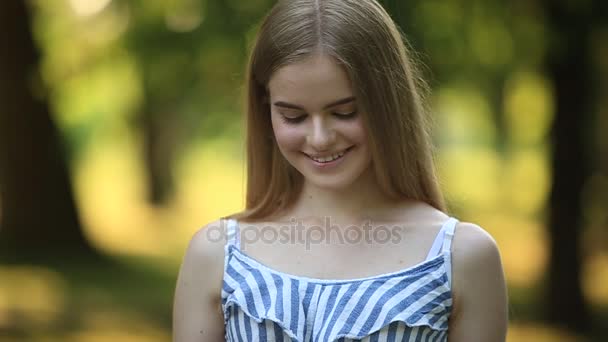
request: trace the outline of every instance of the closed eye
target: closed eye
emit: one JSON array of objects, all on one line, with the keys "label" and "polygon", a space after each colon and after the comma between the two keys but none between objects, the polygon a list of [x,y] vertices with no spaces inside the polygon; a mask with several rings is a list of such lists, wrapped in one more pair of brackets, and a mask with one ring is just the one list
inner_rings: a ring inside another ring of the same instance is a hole
[{"label": "closed eye", "polygon": [[[297,124],[302,122],[306,119],[307,115],[308,114],[304,114],[297,116],[289,116],[283,113],[279,113],[282,120],[286,123],[291,124]],[[353,111],[353,112],[346,113],[340,112],[335,112],[331,113],[333,116],[341,120],[349,120],[355,118],[357,111]]]},{"label": "closed eye", "polygon": [[334,116],[340,119],[346,120],[351,119],[355,117],[357,113],[357,111],[352,111],[354,112],[346,113],[340,113],[336,112],[332,113]]},{"label": "closed eye", "polygon": [[291,117],[287,116],[281,113],[280,117],[281,117],[284,122],[290,124],[296,124],[302,122],[306,118],[306,114],[300,115],[301,116]]}]

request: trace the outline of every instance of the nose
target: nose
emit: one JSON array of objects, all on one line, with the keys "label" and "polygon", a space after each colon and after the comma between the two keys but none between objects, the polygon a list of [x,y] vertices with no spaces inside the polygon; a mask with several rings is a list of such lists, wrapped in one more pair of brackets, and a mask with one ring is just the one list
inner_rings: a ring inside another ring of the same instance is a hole
[{"label": "nose", "polygon": [[307,143],[316,150],[321,152],[327,150],[331,147],[335,140],[335,134],[334,130],[327,121],[324,117],[313,117],[312,122],[312,127],[307,137]]}]

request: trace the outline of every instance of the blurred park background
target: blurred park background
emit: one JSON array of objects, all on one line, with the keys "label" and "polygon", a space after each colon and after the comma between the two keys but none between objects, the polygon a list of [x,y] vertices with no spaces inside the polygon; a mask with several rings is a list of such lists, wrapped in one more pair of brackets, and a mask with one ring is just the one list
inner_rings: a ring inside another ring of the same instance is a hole
[{"label": "blurred park background", "polygon": [[[275,1],[271,0],[0,0],[0,341],[170,341],[172,300],[179,264],[191,235],[207,222],[241,209],[244,203],[242,86],[248,46],[262,17]],[[501,250],[510,293],[510,341],[605,341],[608,335],[608,1],[598,0],[387,0],[382,2],[405,32],[433,92],[429,99],[436,126],[434,133],[441,178],[453,215],[479,224],[494,236]]]}]

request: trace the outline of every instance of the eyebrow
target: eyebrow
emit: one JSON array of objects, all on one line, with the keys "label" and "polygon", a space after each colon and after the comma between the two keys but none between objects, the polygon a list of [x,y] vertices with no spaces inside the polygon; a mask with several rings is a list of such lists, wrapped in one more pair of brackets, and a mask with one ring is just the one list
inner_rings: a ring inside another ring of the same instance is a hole
[{"label": "eyebrow", "polygon": [[[323,109],[327,109],[335,106],[344,104],[352,102],[355,100],[355,96],[349,96],[351,97],[344,98],[333,102],[323,107]],[[300,106],[293,104],[281,101],[278,101],[274,103],[275,106],[280,107],[294,109],[300,110],[304,110],[304,108]]]}]

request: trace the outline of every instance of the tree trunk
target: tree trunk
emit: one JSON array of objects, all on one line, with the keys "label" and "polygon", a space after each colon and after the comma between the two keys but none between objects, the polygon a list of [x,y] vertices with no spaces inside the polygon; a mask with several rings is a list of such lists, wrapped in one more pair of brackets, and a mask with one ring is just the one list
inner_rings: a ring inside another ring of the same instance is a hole
[{"label": "tree trunk", "polygon": [[3,47],[0,53],[0,197],[1,201],[0,224],[0,250],[4,256],[12,259],[96,255],[95,251],[83,234],[75,205],[64,151],[58,131],[51,117],[48,104],[33,95],[33,84],[40,81],[37,72],[39,59],[30,28],[30,14],[25,1],[0,1],[0,35]]},{"label": "tree trunk", "polygon": [[548,288],[545,309],[545,314],[550,323],[581,333],[587,332],[589,328],[589,315],[588,308],[583,296],[581,282],[581,235],[583,227],[581,196],[584,184],[589,175],[591,160],[586,148],[591,140],[586,138],[592,114],[593,88],[588,44],[591,25],[590,11],[584,10],[574,14],[565,7],[565,2],[548,0],[544,3],[550,30],[555,33],[551,52],[546,63],[548,75],[554,85],[555,115],[552,130],[553,147],[552,158],[553,185],[550,193],[548,222],[550,255],[548,269]]},{"label": "tree trunk", "polygon": [[140,115],[141,124],[140,128],[143,138],[143,152],[148,193],[148,203],[158,206],[166,205],[174,193],[174,187],[173,167],[175,145],[176,141],[172,135],[176,119],[159,111],[154,111],[151,104],[147,103]]}]

